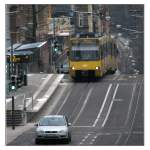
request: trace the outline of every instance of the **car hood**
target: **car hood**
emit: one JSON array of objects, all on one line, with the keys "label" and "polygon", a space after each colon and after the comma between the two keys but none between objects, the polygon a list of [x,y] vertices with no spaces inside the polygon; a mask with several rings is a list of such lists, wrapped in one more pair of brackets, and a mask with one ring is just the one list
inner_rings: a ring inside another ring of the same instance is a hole
[{"label": "car hood", "polygon": [[67,130],[68,130],[66,126],[38,126],[37,129],[37,131],[42,131],[40,130],[45,131],[58,131],[58,132],[62,130],[66,131]]}]

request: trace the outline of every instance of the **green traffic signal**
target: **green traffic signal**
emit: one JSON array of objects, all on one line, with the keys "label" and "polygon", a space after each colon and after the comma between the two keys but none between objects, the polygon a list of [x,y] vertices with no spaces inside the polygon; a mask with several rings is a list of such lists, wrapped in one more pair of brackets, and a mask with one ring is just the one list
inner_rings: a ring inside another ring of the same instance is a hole
[{"label": "green traffic signal", "polygon": [[56,53],[58,51],[58,47],[55,47],[54,50]]}]

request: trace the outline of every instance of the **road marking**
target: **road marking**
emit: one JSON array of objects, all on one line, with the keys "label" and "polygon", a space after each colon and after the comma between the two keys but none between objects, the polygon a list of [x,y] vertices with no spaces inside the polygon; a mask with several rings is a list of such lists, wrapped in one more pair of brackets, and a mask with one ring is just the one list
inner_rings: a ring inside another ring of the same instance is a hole
[{"label": "road marking", "polygon": [[110,83],[106,94],[102,105],[100,110],[95,121],[93,125],[93,127],[95,127],[100,117],[102,112],[107,99],[111,88],[112,87],[112,83],[111,85]]},{"label": "road marking", "polygon": [[123,99],[113,99],[114,103],[116,101],[117,102],[121,102],[125,100]]},{"label": "road marking", "polygon": [[91,94],[93,90],[93,88],[91,88],[88,93],[82,106],[82,107],[79,112],[77,116],[73,122],[74,125],[82,113],[88,101]]},{"label": "road marking", "polygon": [[102,126],[103,128],[107,120],[111,110],[113,104],[113,100],[112,100],[110,105],[106,116],[105,119],[102,124]]},{"label": "road marking", "polygon": [[71,126],[74,128],[88,128],[86,127],[90,128],[94,128],[91,126]]},{"label": "road marking", "polygon": [[114,100],[119,86],[119,84],[117,84],[117,85],[114,92],[113,99]]},{"label": "road marking", "polygon": [[136,88],[137,83],[136,82],[133,86],[132,95],[131,100],[129,106],[127,117],[125,122],[124,126],[126,126],[130,115],[132,105],[134,97],[134,95]]},{"label": "road marking", "polygon": [[120,134],[117,139],[114,145],[118,145],[120,138],[121,140],[122,134]]},{"label": "road marking", "polygon": [[59,109],[56,114],[58,114],[61,110],[64,105],[68,99],[68,97],[69,97],[72,90],[70,90],[66,97],[65,98],[65,99],[62,104],[59,108]]},{"label": "road marking", "polygon": [[91,134],[89,132],[81,141],[79,144],[81,145],[84,144],[84,143],[86,140]]},{"label": "road marking", "polygon": [[116,80],[120,75],[116,75],[112,80]]},{"label": "road marking", "polygon": [[[134,114],[131,126],[131,130],[133,129],[134,121],[135,123],[135,118],[137,111],[139,102],[139,98],[141,94],[142,84],[142,83],[141,83],[138,95],[138,97],[135,110],[134,113]],[[134,132],[130,132],[128,135],[126,140],[125,141],[125,145],[127,143],[129,138],[132,133],[134,134],[140,134],[138,132],[136,133],[136,131]],[[143,80],[141,81],[143,82]]]},{"label": "road marking", "polygon": [[110,105],[106,116],[102,124],[102,126],[103,128],[107,120],[109,115],[112,108],[113,103],[118,89],[119,85],[118,83],[117,85],[114,92],[112,100]]},{"label": "road marking", "polygon": [[131,132],[131,134],[144,134],[144,132],[140,131],[135,131]]}]

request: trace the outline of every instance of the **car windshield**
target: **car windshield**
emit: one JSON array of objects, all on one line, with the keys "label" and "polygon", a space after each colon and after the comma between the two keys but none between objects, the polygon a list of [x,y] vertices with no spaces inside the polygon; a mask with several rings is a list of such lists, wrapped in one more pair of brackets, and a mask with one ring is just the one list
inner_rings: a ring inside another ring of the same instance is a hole
[{"label": "car windshield", "polygon": [[64,118],[58,117],[44,117],[46,118],[42,118],[39,122],[39,126],[62,126],[66,125],[66,122]]}]

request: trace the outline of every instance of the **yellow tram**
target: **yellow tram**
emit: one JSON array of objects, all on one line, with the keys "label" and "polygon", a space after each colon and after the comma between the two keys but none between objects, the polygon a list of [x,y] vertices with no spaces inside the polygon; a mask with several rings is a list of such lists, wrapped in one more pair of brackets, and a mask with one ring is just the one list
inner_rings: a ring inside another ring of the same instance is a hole
[{"label": "yellow tram", "polygon": [[110,35],[96,36],[94,34],[89,33],[91,34],[86,33],[88,34],[84,34],[77,36],[79,37],[74,37],[70,38],[70,43],[68,55],[69,63],[69,73],[71,77],[75,79],[85,77],[100,77],[105,76],[103,75],[109,71],[112,72],[112,73],[116,71],[117,67],[117,48],[114,39],[112,39]]}]

